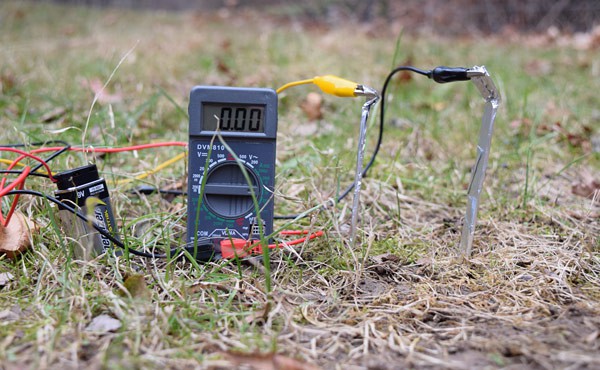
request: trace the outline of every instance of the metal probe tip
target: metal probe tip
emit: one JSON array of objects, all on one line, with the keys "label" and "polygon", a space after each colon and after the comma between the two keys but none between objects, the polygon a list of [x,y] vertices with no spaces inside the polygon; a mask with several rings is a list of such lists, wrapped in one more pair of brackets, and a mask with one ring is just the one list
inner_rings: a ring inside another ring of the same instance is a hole
[{"label": "metal probe tip", "polygon": [[482,66],[474,66],[474,67],[467,69],[467,77],[471,78],[475,77],[479,77],[484,76],[487,74],[487,70]]},{"label": "metal probe tip", "polygon": [[357,86],[354,92],[356,96],[365,96],[369,98],[373,98],[377,97],[378,99],[379,95],[378,92],[374,89],[365,85],[357,85]]}]

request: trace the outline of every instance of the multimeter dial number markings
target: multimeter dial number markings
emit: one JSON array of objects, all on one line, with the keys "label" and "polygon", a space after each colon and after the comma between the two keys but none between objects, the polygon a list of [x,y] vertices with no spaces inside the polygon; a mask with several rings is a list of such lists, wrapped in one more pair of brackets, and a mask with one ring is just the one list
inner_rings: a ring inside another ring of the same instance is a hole
[{"label": "multimeter dial number markings", "polygon": [[260,190],[259,181],[253,171],[247,170],[246,172],[250,180],[250,184],[236,161],[225,161],[220,163],[215,163],[209,168],[204,189],[204,197],[206,204],[215,214],[225,218],[235,218],[245,214],[252,210],[253,206],[252,193],[258,198],[260,194]]}]

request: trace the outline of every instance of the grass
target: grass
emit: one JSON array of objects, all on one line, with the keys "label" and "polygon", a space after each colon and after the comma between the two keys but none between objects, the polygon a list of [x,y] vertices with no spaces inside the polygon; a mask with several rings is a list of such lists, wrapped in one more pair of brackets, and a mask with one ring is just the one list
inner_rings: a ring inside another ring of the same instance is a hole
[{"label": "grass", "polygon": [[[228,15],[138,12],[4,1],[0,6],[0,143],[56,139],[85,144],[116,146],[167,140],[187,140],[187,101],[190,88],[201,83],[275,88],[289,81],[332,72],[379,89],[394,60],[426,68],[442,65],[486,65],[504,96],[497,122],[471,259],[460,262],[457,248],[483,103],[472,84],[437,85],[417,76],[391,87],[382,153],[363,188],[358,266],[347,248],[349,202],[316,214],[292,226],[325,230],[327,236],[290,251],[270,254],[270,290],[261,262],[197,264],[175,261],[101,257],[87,262],[73,260],[69,252],[73,242],[62,233],[52,207],[42,200],[22,197],[19,210],[37,222],[40,231],[33,234],[34,249],[15,260],[0,256],[0,272],[13,276],[0,287],[0,368],[229,368],[242,361],[269,361],[257,354],[276,353],[327,369],[404,368],[596,367],[599,363],[598,346],[600,287],[599,203],[572,193],[571,184],[581,181],[583,172],[599,173],[600,155],[589,147],[597,129],[599,50],[577,50],[548,43],[537,47],[533,38],[513,39],[502,37],[449,39],[406,33],[401,36],[359,25],[338,28],[290,26],[274,16],[245,11]],[[317,135],[297,135],[294,128],[308,124],[299,104],[311,87],[298,87],[280,97],[276,213],[298,213],[332,197],[352,180],[361,101],[326,97]],[[158,196],[134,197],[127,193],[132,184],[110,188],[123,239],[133,248],[159,248],[164,243],[182,244],[185,231],[185,199],[166,200]],[[94,158],[107,181],[130,178],[180,153],[182,149],[159,149]],[[183,161],[139,182],[152,185],[180,187],[187,170]],[[106,92],[118,98],[111,104],[99,101],[87,116],[94,97],[90,82],[104,84],[115,70]],[[118,330],[87,332],[90,322],[103,313],[119,320]],[[51,164],[57,170],[85,164],[89,157],[70,153]],[[31,178],[26,187],[49,193],[55,190],[48,181]],[[368,141],[370,150],[376,134],[372,126]]]}]

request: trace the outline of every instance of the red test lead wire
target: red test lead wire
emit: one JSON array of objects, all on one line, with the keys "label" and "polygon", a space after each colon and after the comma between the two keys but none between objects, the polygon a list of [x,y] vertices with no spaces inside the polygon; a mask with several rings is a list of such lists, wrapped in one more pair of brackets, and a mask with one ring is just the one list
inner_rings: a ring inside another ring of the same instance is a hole
[{"label": "red test lead wire", "polygon": [[[14,160],[8,168],[8,170],[12,170],[20,161],[27,157],[31,158],[41,163],[47,171],[50,179],[54,182],[57,180],[52,176],[52,172],[48,164],[43,159],[24,151],[18,149],[7,147],[0,147],[0,151],[6,151],[16,153],[21,155],[15,160]],[[6,180],[7,180],[5,176],[0,182],[0,199],[15,188],[22,189],[31,170],[30,166],[26,166],[18,177],[5,188]],[[0,208],[0,221],[3,226],[7,226],[15,210],[18,201],[19,195],[16,195],[5,219]]]},{"label": "red test lead wire", "polygon": [[[26,157],[33,159],[41,163],[47,171],[49,179],[53,182],[58,181],[53,177],[52,172],[47,162],[43,159],[37,156],[33,155],[34,151],[30,153],[18,149],[7,147],[0,147],[0,151],[4,151],[13,152],[21,155],[9,166],[9,170],[13,168],[23,159]],[[0,190],[6,181],[4,177],[0,186]],[[51,151],[59,150],[63,147]]]},{"label": "red test lead wire", "polygon": [[[247,240],[236,238],[231,239],[225,239],[220,242],[221,254],[222,258],[228,259],[245,257],[251,255],[257,255],[262,254],[262,246],[259,241]],[[304,242],[324,235],[323,231],[318,231],[305,237],[286,242],[268,245],[269,249],[283,248],[285,246],[291,246],[300,244]],[[305,235],[309,233],[307,230],[287,230],[281,232],[282,235]]]},{"label": "red test lead wire", "polygon": [[[143,144],[117,148],[100,148],[90,147],[86,148],[78,147],[71,147],[69,151],[92,153],[115,153],[147,149],[161,147],[175,146],[186,147],[188,142],[171,141],[173,142],[162,142]],[[48,177],[52,182],[56,182],[48,165],[43,159],[32,154],[57,151],[65,149],[63,147],[50,147],[40,148],[27,152],[17,149],[9,147],[0,147],[0,151],[7,151],[16,153],[21,155],[7,168],[11,171],[20,161],[27,157],[31,158],[39,162],[44,166],[48,173]],[[25,167],[20,176],[5,189],[6,178],[3,178],[0,183],[0,198],[19,185],[19,189],[23,188],[25,181],[31,170],[30,167]],[[19,195],[16,195],[5,220],[0,209],[0,222],[6,226],[15,210]]]},{"label": "red test lead wire", "polygon": [[[4,187],[6,180],[4,177],[0,183],[0,199],[15,188],[18,187],[19,190],[23,188],[25,181],[30,173],[31,168],[28,166],[26,166],[18,177],[5,188]],[[10,209],[5,219],[0,208],[0,222],[3,226],[7,226],[16,208],[16,205],[18,201],[19,195],[16,195]],[[15,162],[8,168],[10,169],[14,166]]]},{"label": "red test lead wire", "polygon": [[[0,222],[2,222],[2,225],[6,227],[9,223],[16,209],[20,195],[21,194],[15,194],[14,198],[8,213],[7,214],[5,219],[3,219],[2,212],[0,212]],[[25,180],[30,172],[29,167],[26,167],[23,172],[21,176],[24,174],[23,180],[18,183],[18,179],[11,183],[8,188],[2,190],[0,198],[5,195],[8,191],[11,186],[15,183],[15,187],[18,186],[18,190],[22,190],[24,186]]]},{"label": "red test lead wire", "polygon": [[[115,153],[131,151],[148,149],[153,148],[175,146],[185,147],[189,144],[186,142],[172,141],[174,142],[161,142],[129,146],[117,148],[104,148],[88,147],[84,148],[82,147],[73,147],[69,148],[69,151],[81,152],[90,153]],[[36,149],[31,151],[31,153],[40,153],[59,150],[64,147],[48,147],[46,148],[42,148]]]}]

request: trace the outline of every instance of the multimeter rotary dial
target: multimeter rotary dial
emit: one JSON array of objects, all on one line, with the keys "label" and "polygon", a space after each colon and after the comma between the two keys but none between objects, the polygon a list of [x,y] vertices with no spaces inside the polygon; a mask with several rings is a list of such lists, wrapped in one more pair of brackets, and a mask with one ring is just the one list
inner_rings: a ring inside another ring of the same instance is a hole
[{"label": "multimeter rotary dial", "polygon": [[255,173],[248,166],[244,165],[250,181],[248,182],[238,163],[234,161],[230,161],[225,163],[216,164],[213,168],[209,168],[204,189],[204,199],[208,208],[215,214],[224,218],[236,218],[244,215],[252,210],[254,206],[252,195],[253,193],[257,199],[260,197],[260,188],[259,181]]}]

